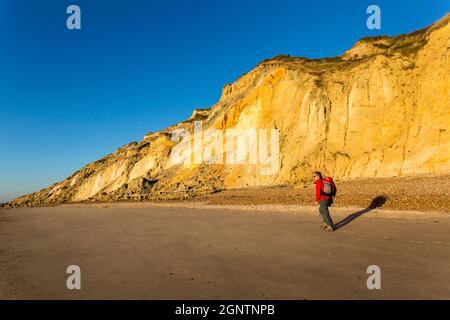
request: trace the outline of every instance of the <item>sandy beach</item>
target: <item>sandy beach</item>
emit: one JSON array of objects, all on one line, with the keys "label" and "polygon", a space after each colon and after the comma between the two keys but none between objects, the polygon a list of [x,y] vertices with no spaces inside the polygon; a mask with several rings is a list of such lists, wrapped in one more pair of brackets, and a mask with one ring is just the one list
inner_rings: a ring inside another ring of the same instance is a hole
[{"label": "sandy beach", "polygon": [[[47,207],[0,210],[0,299],[347,299],[450,299],[450,215],[437,212],[413,212],[375,209],[332,207],[331,211],[335,222],[345,221],[335,233],[327,233],[320,230],[320,219],[313,206],[279,205],[214,205],[197,202],[177,203],[128,203],[78,204]],[[369,265],[378,265],[381,270],[381,290],[368,290],[366,283],[368,276],[366,270]],[[68,290],[66,268],[70,265],[78,265],[81,270],[81,290]]]}]

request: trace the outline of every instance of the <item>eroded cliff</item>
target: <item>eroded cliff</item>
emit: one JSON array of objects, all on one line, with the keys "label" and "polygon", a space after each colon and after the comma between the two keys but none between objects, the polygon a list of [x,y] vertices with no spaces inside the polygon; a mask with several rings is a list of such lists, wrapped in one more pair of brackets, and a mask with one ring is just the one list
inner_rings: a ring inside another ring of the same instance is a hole
[{"label": "eroded cliff", "polygon": [[[99,160],[86,166],[63,181],[38,192],[14,200],[8,206],[35,205],[87,200],[97,201],[183,198],[224,189],[260,185],[301,184],[311,179],[311,173],[318,169],[338,179],[369,177],[386,177],[429,174],[436,175],[450,173],[450,14],[431,26],[411,34],[394,37],[378,37],[362,39],[340,57],[316,60],[283,56],[264,61],[235,82],[224,87],[221,99],[209,110],[196,110],[188,120],[159,132],[147,134],[142,141],[128,144]],[[177,142],[171,138],[174,130],[184,129],[193,133],[195,121],[201,121],[203,129],[213,128],[223,131],[233,128],[276,129],[279,133],[279,166],[273,175],[261,175],[258,165],[199,164],[173,165],[169,159]]]}]

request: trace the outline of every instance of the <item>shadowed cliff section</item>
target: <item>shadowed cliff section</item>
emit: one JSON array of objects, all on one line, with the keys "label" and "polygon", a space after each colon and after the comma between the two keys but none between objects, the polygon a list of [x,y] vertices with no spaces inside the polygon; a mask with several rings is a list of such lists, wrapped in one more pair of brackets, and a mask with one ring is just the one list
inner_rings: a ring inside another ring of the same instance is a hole
[{"label": "shadowed cliff section", "polygon": [[[224,87],[221,98],[210,110],[204,109],[195,110],[189,119],[159,132],[147,134],[142,141],[129,143],[107,156],[82,168],[63,181],[40,191],[17,199],[4,206],[29,206],[78,201],[103,201],[173,199],[183,199],[230,189],[253,186],[302,185],[311,181],[311,171],[320,170],[338,179],[450,174],[450,110],[448,106],[450,95],[450,14],[431,26],[413,33],[392,38],[385,36],[362,39],[340,57],[313,60],[284,56],[279,56],[262,62],[235,82]],[[171,133],[178,128],[193,131],[194,121],[202,121],[203,129],[214,128],[224,131],[231,128],[278,129],[280,134],[280,169],[270,177],[261,175],[258,166],[240,165],[231,166],[202,164],[186,166],[172,165],[169,160],[175,142],[171,140]]]}]

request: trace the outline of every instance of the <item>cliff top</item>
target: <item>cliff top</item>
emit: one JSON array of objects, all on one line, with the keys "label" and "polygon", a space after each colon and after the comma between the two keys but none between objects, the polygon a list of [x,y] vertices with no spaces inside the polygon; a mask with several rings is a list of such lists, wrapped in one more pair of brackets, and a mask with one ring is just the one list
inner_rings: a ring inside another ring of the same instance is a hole
[{"label": "cliff top", "polygon": [[288,55],[278,55],[270,59],[266,59],[260,62],[258,66],[270,65],[274,63],[305,64],[313,62],[325,63],[336,62],[340,62],[352,60],[357,60],[373,56],[379,54],[384,54],[391,55],[395,53],[407,54],[415,54],[426,44],[428,35],[432,32],[445,26],[450,22],[450,13],[447,13],[444,17],[427,27],[415,31],[411,33],[397,35],[392,37],[385,35],[364,37],[359,40],[348,50],[341,56],[312,59],[304,57],[296,57]]}]

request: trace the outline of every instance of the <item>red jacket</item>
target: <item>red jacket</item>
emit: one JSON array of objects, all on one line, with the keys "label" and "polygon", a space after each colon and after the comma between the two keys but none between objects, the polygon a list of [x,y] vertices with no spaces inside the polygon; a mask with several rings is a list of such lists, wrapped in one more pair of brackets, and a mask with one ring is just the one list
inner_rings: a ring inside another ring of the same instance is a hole
[{"label": "red jacket", "polygon": [[[332,196],[329,196],[321,194],[321,190],[323,189],[323,184],[322,179],[320,179],[315,182],[316,186],[316,201],[326,200],[332,198]],[[335,191],[335,186],[333,182],[333,188]]]}]

